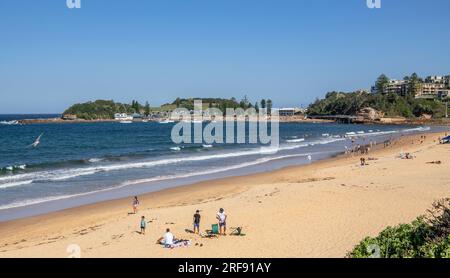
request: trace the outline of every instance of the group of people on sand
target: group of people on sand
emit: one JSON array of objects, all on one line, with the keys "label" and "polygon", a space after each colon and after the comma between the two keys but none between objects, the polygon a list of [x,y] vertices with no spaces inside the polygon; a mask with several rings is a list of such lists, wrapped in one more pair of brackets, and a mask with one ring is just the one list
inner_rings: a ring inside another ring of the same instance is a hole
[{"label": "group of people on sand", "polygon": [[[157,243],[162,245],[166,248],[172,248],[178,246],[186,246],[191,243],[186,240],[177,240],[168,227],[165,233],[162,237],[157,240]],[[227,221],[227,215],[224,209],[220,208],[216,215],[216,218],[218,222],[219,231],[218,232],[219,235],[226,235]],[[201,217],[200,210],[196,210],[195,214],[193,216],[193,234],[201,234],[200,229]],[[140,222],[140,234],[145,235],[147,223],[145,216],[142,216]],[[140,203],[137,196],[134,196],[132,204],[133,214],[137,214]]]},{"label": "group of people on sand", "polygon": [[[355,154],[367,155],[373,147],[377,145],[377,142],[372,140],[370,140],[368,144],[362,144],[364,145],[359,144],[355,145],[355,139],[353,138],[351,142],[352,145],[351,148],[345,146],[345,153],[354,155]],[[364,143],[366,141],[364,137],[363,139]]]},{"label": "group of people on sand", "polygon": [[[226,227],[227,215],[224,210],[223,208],[220,208],[216,215],[216,218],[218,222],[219,230],[219,234],[222,235],[226,235]],[[193,216],[193,233],[198,234],[200,234],[200,224],[201,218],[200,211],[196,210],[195,214]]]}]

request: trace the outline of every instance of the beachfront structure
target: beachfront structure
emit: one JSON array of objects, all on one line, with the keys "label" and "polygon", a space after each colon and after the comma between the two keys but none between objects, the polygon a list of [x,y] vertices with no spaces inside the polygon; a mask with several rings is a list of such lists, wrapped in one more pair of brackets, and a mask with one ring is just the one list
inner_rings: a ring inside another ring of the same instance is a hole
[{"label": "beachfront structure", "polygon": [[77,115],[71,114],[64,114],[62,117],[63,120],[76,120],[78,119]]},{"label": "beachfront structure", "polygon": [[278,110],[279,117],[280,116],[294,116],[295,114],[295,108],[282,108]]},{"label": "beachfront structure", "polygon": [[433,99],[437,98],[444,93],[446,86],[444,83],[422,83],[418,92],[416,93],[415,98],[419,99]]},{"label": "beachfront structure", "polygon": [[143,115],[138,113],[133,113],[131,117],[134,119],[142,119],[143,117]]},{"label": "beachfront structure", "polygon": [[441,99],[448,99],[450,95],[450,89],[446,89],[438,91],[438,98]]},{"label": "beachfront structure", "polygon": [[446,75],[448,76],[430,76],[425,79],[425,83],[443,84],[449,89],[450,89],[450,75]]},{"label": "beachfront structure", "polygon": [[429,76],[425,79],[425,83],[430,83],[441,84],[445,84],[445,78],[447,77],[441,76]]},{"label": "beachfront structure", "polygon": [[[420,83],[415,94],[415,98],[420,99],[430,99],[443,98],[447,97],[450,89],[450,75],[445,76],[428,76],[424,81]],[[407,80],[397,80],[393,79],[388,82],[384,87],[383,92],[385,94],[395,94],[405,96],[409,94],[411,89],[410,82]],[[376,93],[376,87],[372,86],[372,93]]]},{"label": "beachfront structure", "polygon": [[129,115],[125,113],[117,113],[115,114],[114,115],[114,119],[120,121],[129,121],[133,120],[133,116]]},{"label": "beachfront structure", "polygon": [[305,113],[305,109],[299,108],[273,108],[272,111],[277,111],[279,116],[287,116],[287,117],[296,115],[297,114],[301,114]]},{"label": "beachfront structure", "polygon": [[401,80],[390,80],[388,84],[386,84],[383,90],[383,93],[386,94],[396,94],[404,96],[407,95],[408,91],[409,84],[407,81]]}]

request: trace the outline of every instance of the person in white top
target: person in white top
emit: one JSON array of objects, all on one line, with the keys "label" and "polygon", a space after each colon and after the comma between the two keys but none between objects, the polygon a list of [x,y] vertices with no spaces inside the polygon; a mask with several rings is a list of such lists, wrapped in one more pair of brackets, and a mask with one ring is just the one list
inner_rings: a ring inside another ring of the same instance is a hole
[{"label": "person in white top", "polygon": [[216,217],[219,223],[219,234],[227,235],[226,234],[226,224],[227,216],[223,208],[220,208],[219,212],[217,213]]},{"label": "person in white top", "polygon": [[174,235],[171,233],[169,227],[168,229],[167,227],[166,232],[164,235],[162,243],[164,244],[166,248],[171,248],[174,243]]}]

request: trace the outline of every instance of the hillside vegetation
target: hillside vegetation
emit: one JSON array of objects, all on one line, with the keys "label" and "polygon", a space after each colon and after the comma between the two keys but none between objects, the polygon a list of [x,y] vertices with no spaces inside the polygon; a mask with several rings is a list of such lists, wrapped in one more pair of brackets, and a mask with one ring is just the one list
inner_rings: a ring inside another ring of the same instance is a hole
[{"label": "hillside vegetation", "polygon": [[96,100],[96,101],[77,104],[72,105],[71,107],[64,111],[63,115],[75,115],[79,118],[88,120],[107,119],[113,119],[115,113],[126,113],[130,114],[135,113],[140,113],[149,108],[148,102],[145,106],[140,105],[137,101],[133,101],[132,104],[126,104],[115,102],[111,100]]},{"label": "hillside vegetation", "polygon": [[372,94],[364,92],[355,92],[351,93],[337,92],[331,92],[326,95],[325,99],[317,100],[308,107],[308,115],[354,115],[363,108],[370,107],[382,112],[389,117],[400,116],[408,118],[420,117],[424,114],[432,115],[435,118],[439,118],[445,116],[445,107],[443,103],[438,100],[416,99],[411,96],[401,96],[394,94]]},{"label": "hillside vegetation", "polygon": [[185,99],[177,98],[174,102],[163,105],[159,107],[150,107],[148,101],[145,105],[141,105],[139,102],[133,100],[131,104],[127,104],[116,102],[112,100],[99,100],[83,103],[75,104],[63,112],[64,115],[76,115],[76,118],[88,120],[113,119],[115,113],[125,113],[129,114],[138,113],[148,116],[154,113],[169,112],[177,108],[185,108],[189,110],[194,110],[194,100],[201,100],[203,105],[203,109],[212,108],[218,108],[225,112],[227,108],[240,108],[247,109],[254,106],[258,111],[259,107],[270,109],[272,106],[272,100],[263,100],[259,103],[251,104],[245,96],[241,101],[238,101],[234,98],[229,99],[215,98],[193,98]]}]

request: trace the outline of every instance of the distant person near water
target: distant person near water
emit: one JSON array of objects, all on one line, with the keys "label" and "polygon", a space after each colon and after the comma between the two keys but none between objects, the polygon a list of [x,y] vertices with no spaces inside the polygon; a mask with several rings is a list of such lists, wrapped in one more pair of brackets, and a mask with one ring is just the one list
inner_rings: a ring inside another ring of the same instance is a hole
[{"label": "distant person near water", "polygon": [[201,217],[200,212],[201,211],[197,210],[193,217],[194,234],[195,233],[200,233],[200,223]]},{"label": "distant person near water", "polygon": [[135,196],[132,204],[133,208],[133,213],[135,214],[137,213],[139,204],[140,204],[137,196]]},{"label": "distant person near water", "polygon": [[141,234],[144,235],[145,235],[146,225],[145,216],[142,216],[141,219],[140,227],[141,231]]},{"label": "distant person near water", "polygon": [[217,213],[216,217],[219,222],[219,234],[226,235],[226,224],[227,216],[223,208],[220,208],[219,212]]}]

